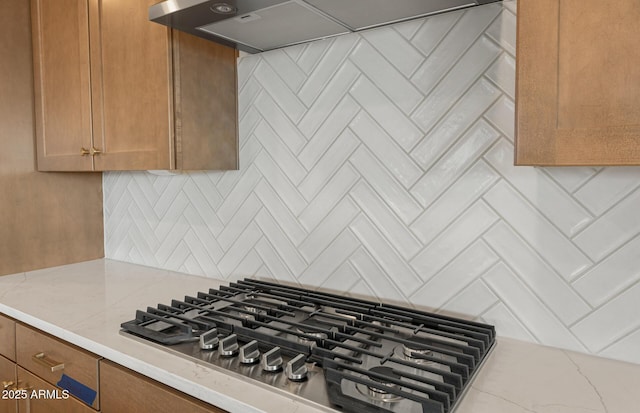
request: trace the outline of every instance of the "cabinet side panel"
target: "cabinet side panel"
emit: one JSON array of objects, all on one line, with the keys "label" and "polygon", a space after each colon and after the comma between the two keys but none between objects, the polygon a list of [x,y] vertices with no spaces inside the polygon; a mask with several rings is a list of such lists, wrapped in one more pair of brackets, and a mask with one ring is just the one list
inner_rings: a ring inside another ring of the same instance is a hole
[{"label": "cabinet side panel", "polygon": [[0,120],[0,218],[2,228],[0,232],[0,274],[8,274],[99,258],[103,256],[104,237],[103,232],[101,175],[93,173],[39,173],[35,170],[32,51],[28,0],[0,0],[0,52],[2,56],[11,56],[11,59],[0,59]]},{"label": "cabinet side panel", "polygon": [[210,42],[188,34],[174,31],[176,88],[179,92],[176,104],[176,148],[177,168],[189,170],[238,170],[237,68],[237,51],[229,47]]}]

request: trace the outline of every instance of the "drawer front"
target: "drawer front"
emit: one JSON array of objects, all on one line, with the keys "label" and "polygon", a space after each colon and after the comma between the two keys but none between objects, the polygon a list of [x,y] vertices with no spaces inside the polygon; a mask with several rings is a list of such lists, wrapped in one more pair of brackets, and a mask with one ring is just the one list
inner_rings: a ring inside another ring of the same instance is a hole
[{"label": "drawer front", "polygon": [[66,398],[61,390],[32,374],[18,366],[18,379],[21,385],[20,388],[26,389],[26,398],[18,400],[18,413],[96,413],[93,409],[85,404],[71,397]]},{"label": "drawer front", "polygon": [[[83,385],[78,387],[85,389],[84,394],[98,391],[99,387],[98,376],[98,356],[52,337],[44,333],[18,323],[16,327],[17,360],[18,364],[51,384],[56,385],[64,374],[67,381],[71,379]],[[97,394],[91,406],[99,411],[99,394]]]},{"label": "drawer front", "polygon": [[16,324],[14,320],[0,314],[0,355],[4,356],[10,360],[15,361],[16,342],[15,339],[15,328]]},{"label": "drawer front", "polygon": [[102,413],[120,413],[125,412],[148,413],[173,413],[178,412],[201,413],[226,413],[224,411],[181,393],[169,387],[131,371],[114,363],[103,360],[100,364],[100,376],[102,395]]}]

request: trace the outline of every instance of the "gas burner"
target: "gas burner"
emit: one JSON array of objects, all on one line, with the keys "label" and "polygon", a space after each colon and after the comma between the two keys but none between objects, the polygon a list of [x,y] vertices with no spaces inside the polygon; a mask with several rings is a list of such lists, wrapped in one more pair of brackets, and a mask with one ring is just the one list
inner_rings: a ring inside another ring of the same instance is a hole
[{"label": "gas burner", "polygon": [[[329,331],[331,326],[324,323],[314,318],[310,317],[302,321],[295,329],[298,333],[307,335],[321,340],[329,338]],[[298,341],[304,344],[315,341],[304,337],[300,337]]]},{"label": "gas burner", "polygon": [[[382,384],[386,389],[361,384],[357,384],[356,387],[361,394],[375,401],[392,402],[403,399],[392,392],[393,391],[400,390],[400,385],[386,381],[376,377],[369,377],[373,381]],[[392,368],[383,366],[375,366],[368,370],[371,372],[376,373],[393,379],[400,380],[401,377],[394,372]]]},{"label": "gas burner", "polygon": [[266,311],[253,306],[249,303],[248,304],[242,305],[240,308],[245,311],[240,312],[240,316],[244,318],[249,319],[253,318],[257,315],[266,315],[267,313]]},{"label": "gas burner", "polygon": [[423,357],[439,358],[440,355],[431,350],[423,348],[429,344],[418,337],[411,337],[406,339],[409,343],[397,346],[394,350],[394,354],[400,358],[419,364],[436,364],[436,361],[426,359]]}]

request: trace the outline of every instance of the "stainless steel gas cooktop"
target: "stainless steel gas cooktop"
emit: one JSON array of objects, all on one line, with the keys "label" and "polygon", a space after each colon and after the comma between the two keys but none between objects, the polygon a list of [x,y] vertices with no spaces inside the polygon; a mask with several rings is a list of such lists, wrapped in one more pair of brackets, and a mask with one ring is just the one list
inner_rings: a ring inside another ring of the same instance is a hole
[{"label": "stainless steel gas cooktop", "polygon": [[405,308],[254,280],[246,279],[241,281],[179,300],[142,311],[137,311],[135,319],[122,324],[123,333],[217,369],[249,378],[274,390],[303,398],[312,404],[347,412],[449,413],[453,411],[479,368],[494,346],[496,329],[492,326]]}]

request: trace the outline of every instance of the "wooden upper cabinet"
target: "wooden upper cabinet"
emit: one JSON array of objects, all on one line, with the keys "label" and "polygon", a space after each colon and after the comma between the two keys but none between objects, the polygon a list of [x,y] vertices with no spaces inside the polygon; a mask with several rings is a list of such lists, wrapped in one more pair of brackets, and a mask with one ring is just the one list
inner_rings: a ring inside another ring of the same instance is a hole
[{"label": "wooden upper cabinet", "polygon": [[[37,114],[38,162],[38,170],[144,170],[163,169],[222,170],[238,168],[236,50],[174,31],[148,20],[148,8],[158,0],[63,0],[64,5],[44,0],[32,0],[34,51],[36,58],[36,99],[41,109]],[[61,59],[55,47],[72,49],[69,59]],[[65,79],[66,85],[61,85],[58,79]],[[82,156],[82,148],[90,152]],[[70,9],[77,11],[72,18]]]},{"label": "wooden upper cabinet", "polygon": [[580,0],[518,0],[516,127],[516,165],[623,165],[640,164],[640,49],[637,44],[640,37],[640,2],[636,0],[620,0],[605,6],[600,2],[587,2]]}]

